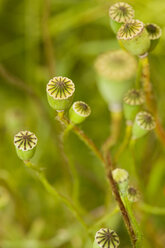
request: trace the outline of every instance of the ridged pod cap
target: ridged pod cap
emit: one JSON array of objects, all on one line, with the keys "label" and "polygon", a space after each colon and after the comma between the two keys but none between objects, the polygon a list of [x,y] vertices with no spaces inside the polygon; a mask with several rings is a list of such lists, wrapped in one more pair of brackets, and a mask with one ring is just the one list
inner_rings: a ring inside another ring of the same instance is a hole
[{"label": "ridged pod cap", "polygon": [[93,248],[117,248],[119,246],[120,242],[119,238],[116,232],[108,228],[104,228],[100,229],[96,234],[95,239],[93,246]]},{"label": "ridged pod cap", "polygon": [[82,101],[76,101],[76,103],[75,101],[69,111],[69,117],[71,122],[75,124],[78,124],[82,122],[91,114],[91,110],[89,106],[89,105]]},{"label": "ridged pod cap", "polygon": [[116,183],[117,183],[121,194],[125,195],[127,191],[129,180],[129,176],[128,172],[124,169],[117,168],[113,170],[112,173],[113,178]]},{"label": "ridged pod cap", "polygon": [[145,101],[144,92],[142,90],[132,89],[128,91],[123,99],[124,105],[123,104],[124,113],[126,120],[130,120],[133,121],[136,115],[139,111],[141,106],[144,102]]},{"label": "ridged pod cap", "polygon": [[95,67],[99,75],[104,77],[110,80],[116,80],[118,81],[127,80],[133,77],[136,72],[137,63],[136,62],[135,58],[126,52],[120,49],[118,50],[116,50],[110,51],[100,55],[97,59],[95,65]]},{"label": "ridged pod cap", "polygon": [[58,111],[62,111],[68,108],[70,105],[72,101],[74,92],[75,92],[75,86],[71,79],[70,79],[66,77],[58,76],[60,77],[55,77],[49,81],[46,88],[48,100],[49,103],[52,108]]},{"label": "ridged pod cap", "polygon": [[161,36],[162,32],[161,28],[157,25],[152,23],[149,23],[145,25],[145,27],[148,33],[150,41],[151,45],[150,43],[150,47],[149,51],[151,51],[155,48],[158,43]]},{"label": "ridged pod cap", "polygon": [[152,115],[149,113],[145,111],[141,111],[143,112],[139,112],[136,116],[134,123],[132,132],[133,138],[134,139],[140,138],[141,137],[148,133],[148,132],[152,130],[156,127],[156,123]]},{"label": "ridged pod cap", "polygon": [[122,44],[128,51],[134,55],[139,55],[139,56],[144,54],[147,53],[150,47],[150,40],[147,32],[144,26],[143,22],[142,22],[138,20],[130,20],[122,25],[118,31],[117,36],[118,40],[120,40]]},{"label": "ridged pod cap", "polygon": [[29,160],[33,157],[37,143],[37,138],[34,133],[33,133],[29,131],[21,131],[15,135],[14,138],[14,146],[15,144],[17,154],[20,159],[26,161],[24,160]]},{"label": "ridged pod cap", "polygon": [[139,201],[140,197],[140,195],[139,191],[135,188],[131,186],[129,187],[128,188],[128,192],[127,196],[129,201],[131,202],[135,202]]},{"label": "ridged pod cap", "polygon": [[109,15],[111,19],[110,18],[110,23],[113,31],[115,32],[113,33],[117,33],[118,29],[120,28],[122,24],[134,18],[134,10],[131,5],[127,4],[129,3],[122,2],[118,2],[116,3],[110,7],[109,11]]},{"label": "ridged pod cap", "polygon": [[98,87],[103,97],[108,104],[115,103],[121,103],[124,95],[131,86],[133,82],[134,76],[136,73],[136,69],[137,65],[136,60],[133,56],[127,53],[126,51],[120,49],[118,50],[110,51],[103,54],[98,57],[95,64],[95,67],[98,74],[97,79]]}]

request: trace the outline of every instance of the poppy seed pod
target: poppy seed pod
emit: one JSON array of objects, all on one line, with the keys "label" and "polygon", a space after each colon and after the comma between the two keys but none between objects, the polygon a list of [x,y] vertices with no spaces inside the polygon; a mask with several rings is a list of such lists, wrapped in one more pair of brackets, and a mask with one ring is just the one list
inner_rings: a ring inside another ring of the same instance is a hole
[{"label": "poppy seed pod", "polygon": [[128,188],[128,191],[127,196],[129,201],[131,202],[135,202],[139,201],[140,197],[140,195],[139,191],[135,188],[131,186]]},{"label": "poppy seed pod", "polygon": [[142,90],[132,89],[130,90],[129,90],[123,99],[124,104],[123,105],[124,115],[126,120],[131,121],[133,121],[134,120],[136,115],[139,111],[141,106],[144,102],[145,99],[144,94]]},{"label": "poppy seed pod", "polygon": [[127,191],[128,187],[129,179],[129,175],[127,171],[123,169],[117,168],[112,171],[112,175],[114,180],[117,184],[119,188],[120,193],[123,195],[125,195]]},{"label": "poppy seed pod", "polygon": [[117,248],[119,246],[120,242],[119,238],[116,232],[108,228],[103,228],[98,231],[97,232],[95,236],[95,240],[93,246],[93,248]]},{"label": "poppy seed pod", "polygon": [[66,109],[70,106],[72,102],[75,89],[75,87],[74,83],[69,79],[70,78],[58,76],[60,77],[55,77],[49,81],[46,88],[48,101],[51,107],[56,110],[58,111],[62,111]]},{"label": "poppy seed pod", "polygon": [[142,22],[138,20],[131,20],[122,25],[117,34],[117,38],[122,44],[131,54],[140,56],[146,54],[148,51],[150,47],[150,41],[148,33],[145,28],[143,22]]},{"label": "poppy seed pod", "polygon": [[132,137],[133,139],[137,139],[144,136],[145,135],[150,131],[154,129],[156,126],[156,125],[155,121],[153,117],[150,113],[143,111],[141,112],[139,112],[136,116],[133,126],[132,133]]},{"label": "poppy seed pod", "polygon": [[99,90],[102,95],[104,99],[108,104],[108,105],[121,103],[124,95],[132,85],[136,72],[137,65],[136,60],[133,56],[129,54],[125,51],[120,49],[121,50],[116,50],[104,53],[97,58],[95,65],[96,70],[98,75],[97,79],[97,83]]},{"label": "poppy seed pod", "polygon": [[90,107],[84,102],[82,101],[76,101],[76,103],[75,101],[69,111],[69,117],[71,122],[75,124],[77,124],[81,123],[90,115],[91,111]]},{"label": "poppy seed pod", "polygon": [[37,143],[37,137],[32,132],[28,131],[21,131],[15,135],[14,138],[14,146],[15,144],[17,154],[20,159],[26,161],[26,160],[30,160],[33,156],[34,155]]},{"label": "poppy seed pod", "polygon": [[124,23],[134,18],[134,11],[132,7],[128,4],[124,2],[118,2],[116,3],[110,7],[109,12],[110,19],[110,23],[111,27],[115,34],[116,34],[119,29],[123,23]]},{"label": "poppy seed pod", "polygon": [[151,52],[157,45],[160,39],[162,33],[161,29],[158,25],[149,23],[145,25],[145,27],[148,33],[150,41],[150,45],[149,52]]}]

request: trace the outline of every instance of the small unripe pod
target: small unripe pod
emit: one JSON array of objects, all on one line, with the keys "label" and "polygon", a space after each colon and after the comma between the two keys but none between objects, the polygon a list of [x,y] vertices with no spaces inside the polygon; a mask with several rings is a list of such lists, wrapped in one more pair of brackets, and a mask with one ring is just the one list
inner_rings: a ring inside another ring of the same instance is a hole
[{"label": "small unripe pod", "polygon": [[139,201],[140,197],[140,195],[139,191],[135,188],[131,186],[131,187],[128,188],[128,192],[127,195],[129,201],[131,202],[135,202]]},{"label": "small unripe pod", "polygon": [[123,23],[124,23],[134,18],[134,11],[132,7],[128,4],[124,2],[118,2],[116,3],[110,7],[109,12],[110,20],[110,24],[113,31],[116,34],[119,29]]},{"label": "small unripe pod", "polygon": [[20,159],[24,161],[30,160],[33,156],[34,155],[37,143],[37,137],[32,132],[28,131],[21,131],[15,135],[14,138],[14,146],[15,144],[17,154]]},{"label": "small unripe pod", "polygon": [[94,245],[93,243],[93,248],[117,248],[119,246],[120,242],[119,238],[116,232],[108,228],[104,228],[100,229],[96,234],[95,237]]},{"label": "small unripe pod", "polygon": [[112,175],[114,180],[117,184],[119,188],[120,193],[123,195],[125,195],[127,191],[128,187],[129,179],[129,175],[127,171],[123,169],[117,168],[112,171]]},{"label": "small unripe pod", "polygon": [[121,103],[124,95],[132,85],[136,71],[137,64],[135,59],[133,56],[122,50],[117,50],[113,51],[107,52],[99,56],[97,60],[96,59],[95,67],[98,74],[97,79],[97,83],[99,90],[102,95],[104,99],[108,104],[109,105],[116,103]]},{"label": "small unripe pod", "polygon": [[129,20],[131,21],[127,22],[121,26],[121,27],[118,31],[117,36],[118,40],[120,40],[122,44],[128,51],[134,55],[138,55],[139,56],[143,55],[147,53],[150,47],[150,41],[149,36],[144,26],[143,22],[142,22],[138,20]]},{"label": "small unripe pod", "polygon": [[136,115],[139,111],[141,106],[144,102],[145,99],[144,94],[142,90],[132,89],[128,91],[123,100],[124,104],[123,105],[124,115],[126,120],[131,121],[133,121],[134,120]]},{"label": "small unripe pod", "polygon": [[60,77],[55,77],[49,81],[46,88],[48,101],[51,107],[56,110],[58,111],[62,111],[70,107],[70,106],[72,102],[75,89],[75,86],[73,82],[69,78],[58,76]]},{"label": "small unripe pod", "polygon": [[150,41],[150,45],[149,52],[151,52],[157,45],[160,39],[162,33],[161,29],[158,25],[149,23],[145,25],[145,27],[148,33]]},{"label": "small unripe pod", "polygon": [[84,102],[82,101],[76,101],[76,103],[75,101],[69,111],[69,117],[71,122],[75,124],[77,124],[81,123],[90,115],[91,111],[90,107]]},{"label": "small unripe pod", "polygon": [[144,136],[145,135],[150,131],[154,129],[156,126],[156,125],[155,121],[153,117],[150,113],[143,111],[141,112],[139,112],[136,116],[133,126],[132,133],[132,137],[133,139],[137,139]]}]

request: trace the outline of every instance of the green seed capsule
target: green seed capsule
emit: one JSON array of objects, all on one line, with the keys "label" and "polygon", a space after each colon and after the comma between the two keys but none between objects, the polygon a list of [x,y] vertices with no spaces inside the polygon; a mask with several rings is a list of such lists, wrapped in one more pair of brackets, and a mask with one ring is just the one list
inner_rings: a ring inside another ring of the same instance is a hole
[{"label": "green seed capsule", "polygon": [[145,99],[144,94],[142,90],[132,89],[128,91],[123,100],[124,103],[123,106],[124,113],[126,120],[131,121],[133,121],[134,120],[136,115],[139,111],[142,104],[143,104]]},{"label": "green seed capsule", "polygon": [[131,202],[135,202],[139,201],[140,198],[140,194],[138,190],[131,186],[131,187],[128,188],[128,191],[127,196],[129,201]]},{"label": "green seed capsule", "polygon": [[60,77],[55,77],[49,81],[48,85],[47,83],[47,89],[46,87],[48,101],[51,107],[56,110],[58,111],[62,111],[66,109],[70,106],[72,102],[75,89],[75,85],[74,84],[71,80],[66,77],[64,77],[58,76]]},{"label": "green seed capsule", "polygon": [[123,23],[124,23],[132,19],[133,19],[134,15],[134,11],[132,7],[128,4],[124,2],[117,2],[117,3],[111,6],[109,10],[110,22],[111,27],[114,33],[116,34],[119,29]]},{"label": "green seed capsule", "polygon": [[82,101],[76,101],[76,103],[75,101],[69,111],[69,113],[70,121],[75,124],[77,124],[81,123],[90,115],[91,111],[90,107],[84,102]]},{"label": "green seed capsule", "polygon": [[114,169],[112,172],[112,175],[114,180],[118,185],[120,193],[123,195],[125,195],[127,192],[129,180],[129,175],[127,171],[123,169],[117,168],[118,169]]},{"label": "green seed capsule", "polygon": [[160,39],[162,33],[161,29],[158,25],[149,23],[145,25],[145,27],[148,33],[150,41],[150,45],[149,52],[150,52],[155,49],[155,48],[157,45]]},{"label": "green seed capsule", "polygon": [[93,248],[117,248],[119,246],[120,242],[119,238],[117,234],[117,233],[112,230],[108,228],[104,228],[100,229],[96,234],[95,239],[93,246]]},{"label": "green seed capsule", "polygon": [[26,161],[26,160],[30,160],[33,156],[35,152],[35,150],[37,143],[37,137],[32,132],[28,131],[21,131],[15,135],[14,138],[14,146],[15,144],[17,154],[20,159]]},{"label": "green seed capsule", "polygon": [[118,31],[117,36],[118,40],[120,40],[123,45],[128,51],[134,55],[142,56],[143,55],[147,53],[150,47],[150,41],[149,36],[145,28],[144,29],[144,25],[141,21],[137,20],[129,20],[131,21],[127,22],[121,26],[121,27]]},{"label": "green seed capsule", "polygon": [[156,125],[155,121],[153,117],[150,113],[143,111],[144,112],[139,112],[136,116],[135,120],[133,125],[132,134],[133,139],[137,139],[144,136],[145,135],[150,131],[154,129],[156,126]]},{"label": "green seed capsule", "polygon": [[135,58],[133,56],[122,50],[116,50],[114,51],[107,52],[104,54],[100,55],[96,61],[95,66],[96,70],[98,74],[97,79],[97,83],[99,90],[103,97],[106,102],[110,105],[116,103],[121,103],[124,95],[132,85],[136,71],[137,65]]}]

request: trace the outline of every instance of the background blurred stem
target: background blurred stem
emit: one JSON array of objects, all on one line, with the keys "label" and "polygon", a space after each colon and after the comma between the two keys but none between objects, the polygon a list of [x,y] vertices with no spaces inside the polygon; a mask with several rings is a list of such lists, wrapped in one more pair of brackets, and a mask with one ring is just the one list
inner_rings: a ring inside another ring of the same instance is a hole
[{"label": "background blurred stem", "polygon": [[141,210],[147,213],[154,215],[165,215],[165,208],[161,207],[163,208],[159,207],[153,206],[149,204],[145,203],[140,203],[139,206]]},{"label": "background blurred stem", "polygon": [[138,60],[138,65],[136,77],[135,86],[137,89],[141,88],[141,80],[142,70],[142,66],[141,59]]},{"label": "background blurred stem", "polygon": [[54,51],[52,42],[49,30],[49,22],[50,14],[51,4],[50,0],[43,0],[43,16],[42,20],[43,32],[43,37],[44,47],[45,55],[47,63],[47,65],[50,77],[54,76],[55,74],[55,66]]},{"label": "background blurred stem", "polygon": [[115,154],[114,161],[116,163],[120,156],[125,150],[126,149],[130,139],[132,130],[132,125],[126,124],[124,139],[123,140]]},{"label": "background blurred stem", "polygon": [[85,229],[87,232],[88,234],[88,227],[81,216],[79,212],[70,200],[68,199],[56,190],[48,181],[44,175],[39,168],[36,167],[38,166],[34,166],[31,162],[27,161],[24,161],[25,165],[29,168],[33,170],[37,174],[38,178],[48,193],[50,194],[57,199],[57,198],[67,206],[77,219]]},{"label": "background blurred stem", "polygon": [[162,144],[165,146],[165,131],[160,121],[158,112],[155,100],[153,95],[151,82],[150,81],[150,69],[148,56],[147,56],[143,58],[140,58],[142,66],[142,78],[144,91],[145,93],[147,106],[150,112],[154,115],[156,123],[156,128],[155,130],[158,137]]},{"label": "background blurred stem", "polygon": [[121,122],[122,118],[122,112],[112,112],[111,110],[110,114],[111,118],[110,129],[111,129],[110,131],[110,135],[104,143],[102,147],[103,154],[107,154],[106,153],[110,148],[111,147],[116,143],[120,133]]}]

